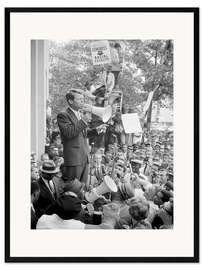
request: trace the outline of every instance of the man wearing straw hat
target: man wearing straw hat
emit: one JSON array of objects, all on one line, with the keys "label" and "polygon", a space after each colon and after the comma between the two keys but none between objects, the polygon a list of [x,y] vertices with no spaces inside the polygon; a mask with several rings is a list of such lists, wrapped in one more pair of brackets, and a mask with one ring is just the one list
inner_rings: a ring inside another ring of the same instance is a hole
[{"label": "man wearing straw hat", "polygon": [[46,160],[48,161],[44,161],[40,170],[40,177],[38,181],[39,186],[40,190],[40,194],[38,200],[34,203],[34,207],[36,211],[36,214],[39,218],[47,209],[47,208],[54,204],[55,204],[56,196],[56,187],[52,180],[55,175],[58,171],[58,169],[55,164],[53,160]]},{"label": "man wearing straw hat", "polygon": [[57,117],[57,120],[61,135],[63,145],[64,163],[63,173],[63,177],[65,181],[70,181],[76,178],[82,182],[87,183],[88,173],[88,148],[86,136],[87,120],[84,115],[79,114],[81,109],[88,111],[91,111],[88,105],[84,104],[84,97],[82,89],[70,89],[66,95],[66,99],[68,104],[68,108],[63,112],[59,113]]}]

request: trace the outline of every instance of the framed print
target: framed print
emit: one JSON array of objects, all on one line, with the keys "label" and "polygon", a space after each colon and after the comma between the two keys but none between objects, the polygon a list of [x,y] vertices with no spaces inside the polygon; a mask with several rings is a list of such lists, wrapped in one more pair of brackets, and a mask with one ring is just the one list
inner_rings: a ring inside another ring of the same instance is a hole
[{"label": "framed print", "polygon": [[199,8],[12,8],[5,8],[5,140],[6,144],[5,157],[5,262],[191,262],[199,262]]}]

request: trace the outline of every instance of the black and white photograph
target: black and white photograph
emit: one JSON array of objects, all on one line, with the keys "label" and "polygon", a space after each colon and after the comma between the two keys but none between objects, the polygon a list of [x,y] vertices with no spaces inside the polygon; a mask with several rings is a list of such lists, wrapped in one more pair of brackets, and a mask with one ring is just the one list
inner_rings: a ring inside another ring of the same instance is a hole
[{"label": "black and white photograph", "polygon": [[31,145],[31,229],[125,229],[129,230],[144,229],[173,229],[173,75],[173,40],[149,40],[31,40],[31,78],[32,82],[31,95]]},{"label": "black and white photograph", "polygon": [[199,8],[95,8],[49,8],[5,8],[5,71],[6,77],[5,100],[5,141],[6,148],[5,193],[5,262],[11,262],[143,262],[199,262],[199,83]]}]

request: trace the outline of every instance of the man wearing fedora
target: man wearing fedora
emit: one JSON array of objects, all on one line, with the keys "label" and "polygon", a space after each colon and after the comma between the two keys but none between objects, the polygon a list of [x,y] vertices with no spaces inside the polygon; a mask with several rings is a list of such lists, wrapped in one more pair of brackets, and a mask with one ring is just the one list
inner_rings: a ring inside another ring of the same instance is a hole
[{"label": "man wearing fedora", "polygon": [[52,180],[55,175],[58,171],[55,164],[52,160],[47,160],[42,164],[41,171],[41,175],[38,181],[39,186],[40,190],[40,194],[38,200],[34,203],[34,207],[36,211],[37,216],[40,217],[51,205],[55,204],[56,196],[56,188],[54,183]]},{"label": "man wearing fedora", "polygon": [[86,131],[87,125],[87,121],[85,118],[85,116],[80,114],[81,109],[88,111],[87,109],[88,105],[84,104],[84,98],[83,91],[79,89],[71,89],[66,95],[66,99],[69,107],[65,111],[58,114],[57,119],[58,125],[60,130],[63,147],[64,160],[63,177],[65,181],[70,181],[76,178],[82,182],[87,183],[88,173],[88,166],[89,160],[88,158],[89,148],[87,144]]}]

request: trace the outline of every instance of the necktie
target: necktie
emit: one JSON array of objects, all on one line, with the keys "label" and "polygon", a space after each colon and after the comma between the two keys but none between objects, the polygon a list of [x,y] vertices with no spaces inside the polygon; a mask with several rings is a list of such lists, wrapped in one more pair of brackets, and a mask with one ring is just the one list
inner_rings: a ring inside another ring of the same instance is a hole
[{"label": "necktie", "polygon": [[[79,110],[77,113],[77,116],[78,120],[81,120],[81,114]],[[86,130],[85,128],[82,132],[84,137],[86,137]]]},{"label": "necktie", "polygon": [[49,184],[49,188],[55,200],[55,189],[53,181],[50,180],[48,183]]}]

